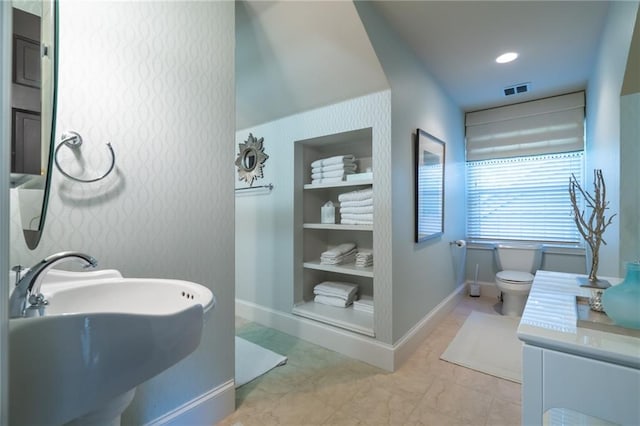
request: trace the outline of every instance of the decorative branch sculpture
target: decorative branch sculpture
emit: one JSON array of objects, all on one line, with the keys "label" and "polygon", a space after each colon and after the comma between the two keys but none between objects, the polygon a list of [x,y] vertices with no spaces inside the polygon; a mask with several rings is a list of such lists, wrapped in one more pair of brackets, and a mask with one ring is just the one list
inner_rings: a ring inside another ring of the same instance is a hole
[{"label": "decorative branch sculpture", "polygon": [[[592,261],[591,270],[588,277],[589,282],[594,284],[598,282],[597,273],[599,262],[599,249],[601,244],[607,244],[602,236],[606,229],[611,223],[616,214],[611,215],[608,219],[605,216],[605,212],[608,208],[609,202],[606,201],[606,187],[601,169],[594,169],[594,194],[592,195],[583,190],[573,174],[570,179],[569,188],[570,197],[573,209],[574,219],[578,230],[589,246],[592,253]],[[580,211],[578,204],[576,189],[581,194],[591,211],[587,218],[584,210]]]}]

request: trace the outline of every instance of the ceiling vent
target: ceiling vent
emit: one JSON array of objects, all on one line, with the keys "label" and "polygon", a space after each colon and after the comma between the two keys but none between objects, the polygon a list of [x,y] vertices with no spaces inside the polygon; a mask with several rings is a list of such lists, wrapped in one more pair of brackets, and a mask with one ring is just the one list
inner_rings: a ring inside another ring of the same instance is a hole
[{"label": "ceiling vent", "polygon": [[506,87],[503,90],[504,96],[508,96],[525,93],[529,91],[531,87],[531,83],[521,83],[512,86]]}]

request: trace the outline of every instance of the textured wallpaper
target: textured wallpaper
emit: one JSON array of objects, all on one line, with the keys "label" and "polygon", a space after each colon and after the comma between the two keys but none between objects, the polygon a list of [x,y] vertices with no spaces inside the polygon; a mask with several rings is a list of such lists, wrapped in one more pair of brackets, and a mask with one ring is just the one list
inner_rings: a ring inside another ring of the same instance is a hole
[{"label": "textured wallpaper", "polygon": [[60,69],[57,135],[68,129],[80,132],[85,141],[77,158],[68,148],[61,149],[60,162],[67,172],[89,178],[103,174],[111,161],[105,143],[110,140],[117,157],[116,169],[108,178],[93,184],[74,183],[54,170],[51,196],[44,236],[37,250],[30,252],[23,243],[18,219],[12,203],[11,264],[29,264],[60,250],[79,250],[97,257],[102,268],[116,268],[129,277],[181,278],[205,284],[214,291],[218,303],[210,320],[217,325],[206,327],[201,346],[193,355],[138,389],[137,396],[123,419],[132,424],[145,423],[233,378],[234,253],[230,249],[234,243],[233,187],[234,133],[234,2],[100,2],[62,1],[60,7]]}]

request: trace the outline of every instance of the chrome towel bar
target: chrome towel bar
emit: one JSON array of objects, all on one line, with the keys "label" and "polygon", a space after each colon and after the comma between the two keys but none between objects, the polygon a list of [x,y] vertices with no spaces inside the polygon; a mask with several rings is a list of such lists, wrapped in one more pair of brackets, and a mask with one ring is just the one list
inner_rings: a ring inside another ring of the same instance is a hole
[{"label": "chrome towel bar", "polygon": [[110,142],[105,143],[111,155],[111,163],[107,171],[102,175],[96,178],[90,179],[84,179],[73,176],[64,171],[60,165],[58,159],[58,152],[63,145],[75,150],[81,146],[83,142],[82,136],[78,133],[74,131],[68,131],[62,134],[61,139],[54,152],[54,162],[59,171],[66,177],[75,181],[83,183],[90,183],[102,180],[112,172],[115,166],[116,159],[114,151]]}]

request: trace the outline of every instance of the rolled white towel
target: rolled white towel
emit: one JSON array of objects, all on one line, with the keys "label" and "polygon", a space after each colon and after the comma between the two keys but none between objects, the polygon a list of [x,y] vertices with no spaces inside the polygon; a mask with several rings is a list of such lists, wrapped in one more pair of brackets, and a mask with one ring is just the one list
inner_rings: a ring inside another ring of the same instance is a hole
[{"label": "rolled white towel", "polygon": [[312,167],[311,173],[321,173],[339,170],[346,170],[357,171],[357,165],[354,163],[343,163],[341,164],[335,164],[326,166]]},{"label": "rolled white towel", "polygon": [[314,302],[326,305],[345,308],[353,303],[353,300],[346,300],[339,298],[330,296],[320,295],[316,295],[314,298]]},{"label": "rolled white towel", "polygon": [[327,250],[320,255],[324,256],[336,256],[343,255],[355,249],[356,249],[356,244],[351,242],[347,242],[349,243],[344,243],[334,247]]},{"label": "rolled white towel", "polygon": [[362,206],[354,207],[343,207],[341,204],[340,209],[340,213],[343,214],[356,214],[369,213],[373,213],[373,205]]},{"label": "rolled white towel", "polygon": [[368,189],[359,190],[341,194],[339,194],[338,199],[340,202],[347,201],[359,201],[373,198],[373,188],[366,188]]},{"label": "rolled white towel", "polygon": [[356,220],[364,220],[373,221],[373,213],[368,213],[354,214],[348,213],[342,214],[341,212],[341,220],[347,219]]},{"label": "rolled white towel", "polygon": [[340,208],[341,207],[358,207],[369,206],[373,206],[373,200],[374,199],[370,198],[368,199],[357,201],[343,201],[339,203]]}]

